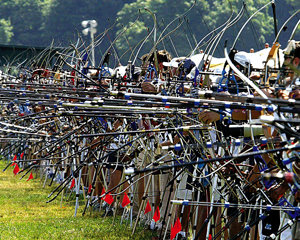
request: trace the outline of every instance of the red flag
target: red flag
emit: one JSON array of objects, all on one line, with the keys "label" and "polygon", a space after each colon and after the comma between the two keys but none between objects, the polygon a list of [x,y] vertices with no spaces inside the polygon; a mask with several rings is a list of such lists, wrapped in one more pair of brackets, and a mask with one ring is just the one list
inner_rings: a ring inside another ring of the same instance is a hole
[{"label": "red flag", "polygon": [[178,217],[174,225],[175,229],[176,227],[177,232],[180,232],[182,229],[182,227],[179,217]]},{"label": "red flag", "polygon": [[[105,194],[106,191],[104,187],[103,188],[101,193],[101,197],[104,193]],[[104,200],[104,197],[102,197],[101,200]]]},{"label": "red flag", "polygon": [[[17,159],[17,154],[15,154],[13,160],[14,161],[18,160]],[[11,164],[12,167],[16,165],[15,161],[14,163]]]},{"label": "red flag", "polygon": [[75,179],[73,178],[71,183],[70,188],[71,190],[75,185]]},{"label": "red flag", "polygon": [[[73,76],[77,75],[76,74],[74,69],[72,72],[71,70],[71,76]],[[74,85],[75,85],[75,81],[74,77],[72,77],[71,80],[73,84]],[[75,65],[74,68],[76,67]]]},{"label": "red flag", "polygon": [[145,210],[144,214],[146,214],[152,210],[150,205],[149,200],[148,200]]},{"label": "red flag", "polygon": [[111,194],[109,193],[104,197],[104,201],[110,205],[112,204],[114,200]]},{"label": "red flag", "polygon": [[24,155],[24,153],[23,151],[20,155],[20,159],[22,159]]},{"label": "red flag", "polygon": [[174,226],[171,225],[171,240],[175,238],[177,234],[178,233],[180,232],[182,228],[179,217],[178,217],[175,223],[174,222]]},{"label": "red flag", "polygon": [[156,223],[160,218],[160,213],[159,206],[158,206],[155,211],[153,218],[153,219]]},{"label": "red flag", "polygon": [[92,184],[90,184],[88,190],[88,194],[91,192],[92,188]]},{"label": "red flag", "polygon": [[172,224],[171,225],[171,231],[170,236],[170,240],[173,240],[176,236],[177,233],[175,234],[174,228]]},{"label": "red flag", "polygon": [[28,179],[26,180],[28,181],[34,178],[33,177],[33,176],[32,171]]},{"label": "red flag", "polygon": [[15,167],[13,171],[14,175],[16,175],[20,170],[18,164],[15,164]]},{"label": "red flag", "polygon": [[131,203],[131,202],[126,192],[125,192],[121,206],[124,208],[126,206]]}]

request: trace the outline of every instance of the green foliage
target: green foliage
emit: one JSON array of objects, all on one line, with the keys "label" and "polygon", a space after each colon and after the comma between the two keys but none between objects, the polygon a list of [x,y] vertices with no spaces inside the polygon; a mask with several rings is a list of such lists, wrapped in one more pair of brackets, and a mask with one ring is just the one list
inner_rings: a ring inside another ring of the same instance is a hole
[{"label": "green foliage", "polygon": [[[97,31],[98,34],[102,33],[107,28],[113,24],[116,15],[119,9],[123,6],[124,2],[128,2],[129,1],[116,0],[112,1],[108,0],[91,0],[87,1],[81,0],[53,0],[49,9],[46,19],[44,30],[44,35],[46,40],[50,42],[53,38],[57,44],[67,45],[77,39],[78,35],[83,29],[80,23],[84,20],[90,20],[94,19],[98,22]],[[84,40],[89,41],[89,37],[84,37]],[[107,36],[104,40],[108,41]],[[113,36],[114,35],[110,33]]]},{"label": "green foliage", "polygon": [[0,19],[0,43],[4,44],[9,43],[14,34],[13,35],[13,31],[12,33],[13,27],[11,25],[11,24],[10,20]]},{"label": "green foliage", "polygon": [[[258,43],[262,48],[265,41],[265,37],[269,36],[273,31],[272,14],[267,13],[271,5],[255,15],[243,31],[243,35],[242,35],[239,43],[249,46],[254,42],[253,36],[255,37],[260,36]],[[205,15],[204,18],[208,24],[210,28],[214,28],[222,24],[225,20],[229,18],[233,11],[233,20],[242,7],[242,2],[238,0],[233,0],[231,1],[223,1],[221,5],[216,0],[213,5],[210,5],[209,14]],[[228,38],[232,41],[235,36],[232,36],[232,32],[238,32],[244,23],[260,8],[271,1],[267,0],[260,0],[258,1],[246,1],[246,10],[243,16],[239,22],[227,30],[224,38]]]},{"label": "green foliage", "polygon": [[[119,56],[128,53],[122,57],[123,63],[127,61],[131,53],[135,48],[134,55],[137,51],[137,48],[153,27],[153,18],[144,8],[148,9],[155,13],[157,18],[157,37],[163,31],[168,23],[185,12],[193,4],[193,0],[74,0],[2,0],[0,6],[0,14],[1,18],[0,27],[1,34],[0,39],[1,43],[21,44],[26,45],[49,46],[54,39],[54,44],[67,46],[71,42],[75,42],[83,29],[81,21],[95,19],[98,23],[97,31],[99,35],[111,26],[117,18],[117,24],[104,37],[96,51],[96,55],[104,52],[116,36],[127,28],[126,32],[116,41],[115,48]],[[188,55],[199,41],[208,33],[225,22],[230,16],[233,11],[233,19],[242,7],[242,0],[225,0],[211,1],[197,0],[196,6],[189,12],[186,17],[176,21],[165,31],[164,35],[171,33],[158,44],[159,49],[166,49],[171,52],[173,56],[180,55]],[[237,48],[247,50],[251,47],[258,48],[263,47],[263,43],[267,41],[271,43],[274,39],[274,30],[271,5],[256,15],[246,27],[237,42]],[[236,35],[243,24],[257,9],[266,4],[270,0],[246,0],[247,10],[239,22],[226,31],[220,43],[220,48],[216,55],[223,56],[222,49],[224,40],[228,39],[229,45],[233,42]],[[279,27],[289,16],[293,12],[300,8],[299,0],[276,1],[278,22]],[[141,50],[139,56],[151,50],[154,38],[152,34]],[[83,35],[82,39],[86,47],[90,42],[90,38]],[[286,44],[289,34],[283,34],[282,45]],[[292,29],[297,20],[295,17],[288,28]],[[172,32],[179,26],[177,30]],[[138,21],[134,22],[139,17]]]},{"label": "green foliage", "polygon": [[299,9],[300,8],[300,4],[298,0],[290,0],[287,2],[295,8],[295,9]]},{"label": "green foliage", "polygon": [[2,0],[0,7],[0,16],[9,16],[9,18],[13,27],[13,32],[14,36],[11,40],[11,43],[15,44],[32,45],[40,45],[41,38],[41,34],[42,26],[44,21],[42,11],[42,2],[39,0]]},{"label": "green foliage", "polygon": [[[198,1],[195,7],[189,12],[185,18],[181,18],[181,21],[174,22],[168,29],[165,34],[180,26],[176,31],[162,41],[157,47],[161,49],[166,48],[175,55],[188,55],[196,45],[196,42],[201,40],[207,33],[225,23],[232,13],[232,19],[235,17],[242,7],[241,1],[237,0],[231,1],[213,1],[209,3],[206,1]],[[184,13],[192,5],[192,1],[157,0],[153,1],[148,1],[138,0],[130,4],[126,4],[118,14],[118,33],[122,32],[125,27],[121,24],[131,22],[137,17],[139,8],[141,11],[141,16],[139,20],[136,24],[126,31],[126,34],[118,40],[117,45],[118,49],[124,52],[130,47],[132,47],[139,43],[153,27],[153,21],[149,13],[142,9],[147,8],[156,14],[159,28],[158,35],[170,21]],[[238,42],[238,47],[243,48],[251,46],[256,42],[257,48],[262,47],[266,40],[265,37],[270,37],[273,32],[272,15],[268,9],[266,9],[256,15],[244,30]],[[268,2],[268,0],[261,0],[257,1],[246,1],[247,5],[247,10],[239,22],[234,25],[224,33],[223,40],[228,38],[230,43],[233,43],[235,36],[243,24],[256,10]],[[149,52],[153,45],[153,34],[143,48],[142,54]],[[221,41],[221,47],[223,42]]]},{"label": "green foliage", "polygon": [[[122,52],[127,51],[128,47],[134,48],[138,44],[151,32],[154,26],[153,18],[149,12],[144,9],[146,8],[152,11],[157,16],[157,39],[164,29],[172,20],[186,12],[192,5],[193,1],[169,0],[158,0],[148,1],[138,0],[130,4],[125,4],[121,11],[118,12],[118,26],[117,24],[118,33],[122,32],[124,28],[123,23],[132,23],[138,16],[140,10],[140,16],[138,21],[126,31],[124,35],[117,42],[118,49]],[[158,48],[162,49],[166,47],[167,49],[174,43],[180,55],[183,54],[190,50],[186,43],[186,36],[184,33],[187,27],[184,18],[181,18],[181,21],[178,20],[171,24],[165,32],[163,36],[175,29],[180,25],[181,27],[176,31],[158,43]],[[150,51],[153,46],[154,36],[153,32],[144,45],[140,55]],[[199,3],[203,8],[205,4]],[[128,24],[127,27],[131,25],[132,24]]]}]

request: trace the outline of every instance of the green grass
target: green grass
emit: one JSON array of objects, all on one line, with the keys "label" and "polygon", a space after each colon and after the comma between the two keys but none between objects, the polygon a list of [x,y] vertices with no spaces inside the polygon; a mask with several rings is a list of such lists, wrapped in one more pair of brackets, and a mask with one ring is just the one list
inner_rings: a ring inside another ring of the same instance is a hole
[{"label": "green grass", "polygon": [[86,214],[86,216],[82,216],[83,202],[81,202],[77,217],[74,217],[74,203],[73,199],[67,202],[63,201],[62,207],[60,207],[60,196],[54,201],[50,203],[46,203],[48,194],[51,192],[51,188],[47,186],[43,189],[41,180],[36,179],[26,182],[27,176],[21,180],[19,175],[14,176],[12,172],[14,170],[10,167],[3,174],[2,170],[6,163],[0,160],[0,239],[152,239],[153,232],[146,231],[140,227],[135,234],[131,237],[131,230],[128,223],[120,225],[120,218],[117,218],[113,224],[112,217],[101,218],[99,211]]}]

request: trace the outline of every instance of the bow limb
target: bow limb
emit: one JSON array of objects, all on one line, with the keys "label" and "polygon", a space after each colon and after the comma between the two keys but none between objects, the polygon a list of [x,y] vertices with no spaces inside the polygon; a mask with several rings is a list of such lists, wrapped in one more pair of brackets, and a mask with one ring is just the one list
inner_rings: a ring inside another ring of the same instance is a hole
[{"label": "bow limb", "polygon": [[241,79],[255,90],[259,95],[265,99],[269,99],[268,98],[259,88],[238,69],[236,67],[232,62],[230,59],[228,54],[226,44],[227,46],[227,40],[225,43],[224,51],[225,57],[229,65],[232,69]]},{"label": "bow limb", "polygon": [[272,1],[270,1],[270,2],[266,4],[259,9],[248,18],[248,19],[241,28],[236,37],[231,49],[235,48],[235,46],[240,35],[246,26],[256,14],[257,14],[265,8],[270,4],[272,4]]},{"label": "bow limb", "polygon": [[[136,19],[132,24],[127,27],[124,28],[116,37],[111,43],[110,45],[103,55],[100,62],[101,65],[106,55],[113,46],[118,39],[130,28],[134,26],[138,21],[140,17],[140,9],[138,12],[138,15]],[[105,36],[107,33],[106,31]]]}]

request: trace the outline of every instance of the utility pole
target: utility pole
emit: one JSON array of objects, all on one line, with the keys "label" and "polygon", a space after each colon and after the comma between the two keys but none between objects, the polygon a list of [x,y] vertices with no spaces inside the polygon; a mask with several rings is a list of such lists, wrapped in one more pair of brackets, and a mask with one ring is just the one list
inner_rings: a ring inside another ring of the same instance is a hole
[{"label": "utility pole", "polygon": [[[96,20],[85,20],[81,22],[82,26],[86,29],[81,30],[84,35],[88,35],[88,33],[90,33],[91,41],[91,52],[92,58],[91,63],[92,61],[92,67],[95,67],[95,62],[94,45],[94,34],[98,31],[96,30],[97,24]],[[90,25],[90,27],[87,26]]]}]

